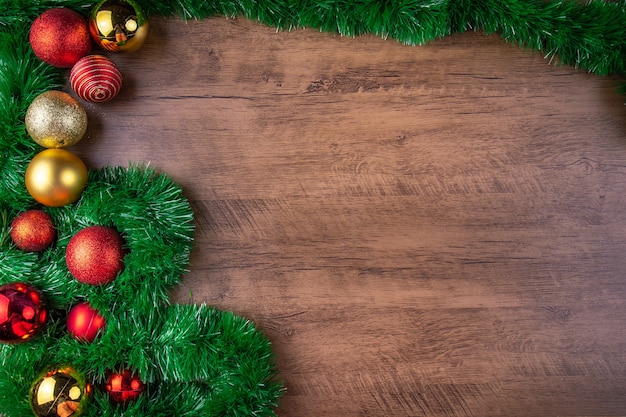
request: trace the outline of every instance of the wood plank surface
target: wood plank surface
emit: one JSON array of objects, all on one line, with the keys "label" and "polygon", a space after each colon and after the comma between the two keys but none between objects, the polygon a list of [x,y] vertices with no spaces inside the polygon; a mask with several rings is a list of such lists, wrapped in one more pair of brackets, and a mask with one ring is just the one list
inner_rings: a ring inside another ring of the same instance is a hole
[{"label": "wood plank surface", "polygon": [[126,77],[123,93],[107,105],[86,105],[90,120],[88,136],[74,149],[91,168],[146,161],[181,184],[195,209],[197,234],[189,273],[174,297],[177,302],[206,303],[244,316],[255,322],[274,344],[278,368],[287,388],[278,416],[626,416],[626,110],[623,97],[615,92],[621,79],[596,77],[570,67],[552,65],[539,54],[506,43],[499,37],[472,32],[451,36],[424,46],[412,47],[370,36],[345,38],[304,28],[284,33],[248,20],[216,18],[189,22],[154,17],[148,43],[134,54],[112,56]]}]

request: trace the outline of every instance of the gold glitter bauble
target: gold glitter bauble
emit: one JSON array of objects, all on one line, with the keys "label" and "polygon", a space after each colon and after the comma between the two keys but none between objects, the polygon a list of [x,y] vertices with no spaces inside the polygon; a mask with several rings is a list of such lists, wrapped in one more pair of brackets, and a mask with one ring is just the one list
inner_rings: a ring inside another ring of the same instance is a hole
[{"label": "gold glitter bauble", "polygon": [[43,93],[36,97],[28,108],[25,119],[26,129],[33,140],[40,145],[47,148],[60,148],[72,145],[80,141],[86,132],[87,124],[87,115],[83,107],[75,98],[64,92],[52,90]]},{"label": "gold glitter bauble", "polygon": [[89,30],[94,41],[105,50],[112,52],[131,52],[136,50],[141,47],[147,38],[149,31],[149,21],[140,8],[133,0],[103,0],[96,5],[89,20]]},{"label": "gold glitter bauble", "polygon": [[25,184],[28,191],[35,200],[44,205],[54,207],[60,207],[75,202],[80,196],[87,183],[88,173],[86,166],[79,157],[64,149],[47,149],[36,155],[31,161],[27,168],[25,175]]}]

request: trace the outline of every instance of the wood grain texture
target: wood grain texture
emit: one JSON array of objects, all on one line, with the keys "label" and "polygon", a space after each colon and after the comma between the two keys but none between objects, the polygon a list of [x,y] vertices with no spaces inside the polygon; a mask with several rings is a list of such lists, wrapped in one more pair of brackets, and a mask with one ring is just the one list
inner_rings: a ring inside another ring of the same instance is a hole
[{"label": "wood grain texture", "polygon": [[501,38],[473,32],[453,36],[415,48],[375,37],[345,38],[303,29],[283,33],[244,19],[212,19],[186,22],[154,18],[149,42],[137,53],[113,57],[125,76],[122,94],[109,104],[87,105],[90,121],[88,136],[75,149],[90,167],[146,161],[181,184],[195,209],[197,232],[190,272],[175,295],[176,302],[203,302],[251,318],[272,341],[286,390],[278,416],[626,416],[626,139],[625,99],[615,92],[621,79],[595,77],[569,67],[550,65],[541,55],[505,43]]}]

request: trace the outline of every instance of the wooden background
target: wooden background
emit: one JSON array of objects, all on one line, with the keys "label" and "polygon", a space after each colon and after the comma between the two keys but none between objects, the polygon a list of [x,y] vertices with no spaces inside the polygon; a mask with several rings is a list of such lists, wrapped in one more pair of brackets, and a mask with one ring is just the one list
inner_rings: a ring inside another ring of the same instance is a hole
[{"label": "wooden background", "polygon": [[199,21],[154,18],[148,43],[135,54],[111,56],[125,75],[124,93],[106,105],[87,105],[90,121],[88,136],[74,149],[91,168],[147,161],[182,185],[196,212],[197,236],[189,273],[174,298],[179,302],[205,302],[253,320],[272,342],[287,391],[277,412],[279,416],[626,416],[626,110],[623,97],[615,92],[621,79],[596,77],[570,67],[552,65],[539,54],[506,43],[499,37],[473,32],[448,37],[426,46],[412,47],[370,36],[349,39],[308,29],[281,32],[244,19],[217,18]]}]

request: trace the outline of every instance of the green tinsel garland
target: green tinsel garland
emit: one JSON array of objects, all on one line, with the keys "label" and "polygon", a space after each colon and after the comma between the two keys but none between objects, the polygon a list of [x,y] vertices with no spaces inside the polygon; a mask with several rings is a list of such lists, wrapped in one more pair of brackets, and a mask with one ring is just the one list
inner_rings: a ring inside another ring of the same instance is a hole
[{"label": "green tinsel garland", "polygon": [[[94,5],[82,0],[2,0],[0,10],[0,284],[22,280],[39,286],[52,310],[50,322],[41,336],[22,345],[0,345],[0,414],[9,417],[30,415],[27,394],[36,375],[50,364],[71,363],[99,384],[105,372],[122,364],[137,370],[149,385],[148,391],[136,402],[121,410],[109,402],[104,393],[96,391],[85,416],[224,416],[273,415],[284,387],[276,380],[270,344],[251,323],[240,317],[205,306],[169,306],[168,289],[178,284],[187,267],[193,239],[193,213],[179,186],[162,174],[138,165],[125,168],[110,167],[90,171],[88,186],[78,203],[60,208],[45,208],[54,218],[60,236],[55,246],[38,255],[17,250],[7,236],[9,223],[19,212],[36,206],[24,187],[24,172],[31,158],[41,149],[24,132],[24,115],[29,104],[40,92],[63,87],[63,73],[35,59],[27,40],[31,21],[48,8],[65,6],[87,15]],[[302,0],[136,0],[147,14],[199,19],[215,15],[243,16],[283,29],[310,27],[350,36],[371,33],[412,45],[423,44],[454,33],[471,29],[500,34],[507,41],[541,52],[552,61],[575,66],[598,75],[624,75],[626,35],[626,1],[611,2],[597,1],[489,0]],[[125,260],[125,269],[115,282],[102,288],[83,285],[71,278],[64,263],[64,248],[77,229],[97,224],[114,226],[124,234],[130,251]],[[93,344],[79,343],[64,332],[64,317],[71,304],[88,299],[108,320],[107,331]]]}]

